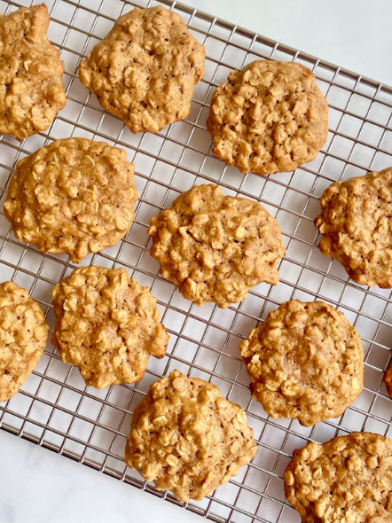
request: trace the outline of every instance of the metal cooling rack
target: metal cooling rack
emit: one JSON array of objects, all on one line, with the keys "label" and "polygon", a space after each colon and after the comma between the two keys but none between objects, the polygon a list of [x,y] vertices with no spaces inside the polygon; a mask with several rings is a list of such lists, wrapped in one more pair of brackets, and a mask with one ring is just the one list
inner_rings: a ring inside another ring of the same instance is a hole
[{"label": "metal cooling rack", "polygon": [[[85,259],[82,263],[124,268],[140,283],[149,286],[158,300],[164,323],[171,336],[167,354],[161,361],[151,358],[146,375],[139,384],[112,387],[102,390],[86,387],[77,370],[63,363],[50,343],[40,362],[19,393],[9,401],[0,405],[1,428],[179,505],[171,494],[158,492],[138,474],[127,469],[122,457],[133,408],[140,401],[152,382],[176,368],[215,383],[225,396],[245,408],[259,448],[251,464],[241,470],[240,474],[202,502],[190,502],[184,507],[216,522],[268,522],[293,523],[301,521],[298,514],[285,502],[282,475],[295,449],[311,441],[323,442],[337,435],[356,430],[367,430],[391,436],[391,402],[382,383],[383,373],[389,363],[392,334],[392,294],[390,290],[364,288],[349,281],[343,268],[336,262],[322,256],[317,246],[318,236],[313,220],[319,211],[319,196],[331,182],[390,166],[392,149],[392,89],[383,85],[169,0],[160,1],[181,15],[197,39],[207,47],[206,75],[196,87],[190,115],[186,120],[169,126],[157,135],[147,134],[132,135],[120,120],[104,112],[95,98],[80,84],[77,74],[79,62],[108,31],[117,17],[137,5],[144,7],[155,5],[154,1],[88,0],[48,0],[47,4],[51,15],[49,38],[60,49],[66,71],[64,78],[68,101],[48,131],[19,142],[7,135],[0,140],[0,185],[3,204],[12,171],[17,161],[54,139],[70,136],[83,136],[123,147],[136,166],[136,183],[140,195],[135,221],[127,237],[116,246]],[[263,284],[254,288],[243,303],[222,311],[210,303],[199,308],[183,298],[172,284],[159,276],[157,263],[150,257],[147,230],[150,218],[169,205],[178,194],[194,185],[208,182],[219,183],[227,194],[240,195],[260,201],[277,218],[288,251],[280,265],[280,283],[275,287]],[[250,398],[249,380],[239,357],[238,344],[258,322],[283,301],[294,298],[309,301],[321,299],[339,307],[360,332],[365,350],[365,387],[361,395],[341,417],[306,429],[295,420],[270,419],[259,404]],[[272,176],[244,175],[215,158],[210,151],[210,138],[205,125],[211,94],[231,70],[259,58],[299,61],[313,70],[330,105],[329,138],[316,160],[293,171]],[[50,295],[52,287],[75,268],[66,256],[41,255],[34,247],[16,241],[0,204],[0,281],[12,280],[28,289],[45,311],[48,323],[53,327],[54,321]],[[5,14],[32,1],[0,1],[0,11]]]}]

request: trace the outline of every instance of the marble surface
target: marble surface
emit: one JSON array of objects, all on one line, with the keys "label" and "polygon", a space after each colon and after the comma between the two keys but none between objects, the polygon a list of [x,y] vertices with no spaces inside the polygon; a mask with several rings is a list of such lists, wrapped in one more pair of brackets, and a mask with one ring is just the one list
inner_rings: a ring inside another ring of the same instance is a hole
[{"label": "marble surface", "polygon": [[392,48],[392,33],[390,29],[390,21],[392,17],[392,2],[388,0],[343,0],[295,0],[223,0],[186,0],[182,2],[270,38],[342,67],[392,86],[392,69],[389,58]]},{"label": "marble surface", "polygon": [[200,523],[200,517],[167,502],[157,499],[146,493],[71,460],[0,430],[0,519],[1,523],[162,523],[178,523],[183,522]]},{"label": "marble surface", "polygon": [[[131,523],[154,523],[201,522],[199,517],[104,475],[0,430],[0,521],[6,523],[93,523]],[[390,27],[392,4],[389,0],[345,0],[331,0],[327,2],[319,0],[256,0],[183,0],[183,2],[279,41],[388,84],[392,86],[392,68],[390,64],[390,54],[392,47],[392,34]]]}]

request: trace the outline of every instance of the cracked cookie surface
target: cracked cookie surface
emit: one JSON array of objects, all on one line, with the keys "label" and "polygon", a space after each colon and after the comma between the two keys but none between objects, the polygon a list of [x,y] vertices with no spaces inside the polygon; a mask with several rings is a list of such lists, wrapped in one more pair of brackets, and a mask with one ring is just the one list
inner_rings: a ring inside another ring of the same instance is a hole
[{"label": "cracked cookie surface", "polygon": [[149,253],[160,263],[162,276],[176,284],[183,296],[198,305],[211,301],[224,308],[245,299],[247,292],[254,286],[262,282],[277,284],[279,276],[276,266],[285,253],[278,224],[262,205],[251,200],[223,195],[221,188],[215,185],[201,185],[192,188],[175,199],[171,207],[151,219],[149,233],[154,242]]},{"label": "cracked cookie surface", "polygon": [[323,235],[319,246],[322,253],[326,256],[330,256],[341,263],[353,281],[363,285],[373,286],[377,285],[382,288],[392,288],[392,227],[391,223],[392,207],[392,168],[388,168],[344,181],[338,181],[329,186],[323,193],[320,201],[321,213],[315,220],[315,225]]},{"label": "cracked cookie surface", "polygon": [[110,32],[89,54],[86,60],[80,63],[79,74],[81,82],[96,95],[102,106],[111,113],[121,118],[133,133],[145,131],[156,133],[167,125],[188,116],[194,87],[204,75],[205,48],[191,34],[178,14],[159,5],[148,9],[136,8],[119,18]]},{"label": "cracked cookie surface", "polygon": [[303,523],[387,523],[391,522],[392,506],[392,440],[377,434],[364,432],[335,438],[321,445],[312,442],[302,449],[294,451],[294,456],[284,475],[286,499],[300,513]]},{"label": "cracked cookie surface", "polygon": [[47,342],[49,327],[45,321],[45,317],[39,305],[31,298],[26,290],[11,282],[0,283],[0,402],[6,401],[16,394],[33,370],[43,353]]},{"label": "cracked cookie surface", "polygon": [[68,253],[74,263],[79,263],[87,254],[100,251],[107,247],[115,245],[126,235],[134,219],[134,205],[138,197],[134,181],[134,165],[127,161],[125,151],[103,143],[81,138],[68,138],[56,141],[18,162],[10,184],[4,210],[6,218],[11,222],[15,235],[19,240],[32,243],[43,253]]},{"label": "cracked cookie surface", "polygon": [[253,430],[248,427],[245,412],[237,405],[222,397],[218,388],[212,384],[200,379],[185,376],[176,369],[170,375],[152,384],[146,396],[136,408],[133,414],[130,433],[125,450],[125,460],[130,468],[138,470],[147,481],[154,481],[156,488],[160,490],[170,489],[180,501],[186,501],[190,499],[201,500],[238,473],[240,468],[250,462],[257,450],[253,437]]},{"label": "cracked cookie surface", "polygon": [[302,425],[309,426],[324,420],[340,416],[360,393],[363,387],[363,349],[359,335],[343,314],[331,306],[322,302],[303,303],[295,299],[281,304],[279,308],[269,313],[263,324],[250,332],[249,337],[240,344],[240,351],[252,383],[251,388],[253,397],[262,404],[267,413],[273,417],[297,418]]},{"label": "cracked cookie surface", "polygon": [[0,16],[0,133],[15,135],[17,139],[21,140],[48,128],[54,119],[58,111],[64,107],[66,100],[62,79],[64,68],[63,62],[59,59],[59,51],[51,45],[46,35],[50,20],[46,4],[26,8],[22,8],[5,16]]},{"label": "cracked cookie surface", "polygon": [[63,361],[78,367],[82,376],[87,384],[99,388],[122,383],[132,383],[140,381],[144,374],[150,354],[160,359],[164,356],[169,338],[164,326],[159,322],[160,314],[154,298],[147,287],[142,287],[134,280],[130,278],[124,269],[109,269],[102,267],[92,266],[75,269],[68,278],[64,279],[53,288],[52,295],[56,320],[52,342],[58,349]]},{"label": "cracked cookie surface", "polygon": [[256,60],[240,71],[234,71],[229,74],[227,82],[218,87],[212,98],[207,126],[213,141],[213,153],[230,165],[234,165],[243,173],[273,174],[277,172],[292,171],[300,165],[314,160],[327,139],[328,131],[328,103],[316,84],[316,79],[313,73],[301,64],[290,62],[277,62],[265,60]]}]

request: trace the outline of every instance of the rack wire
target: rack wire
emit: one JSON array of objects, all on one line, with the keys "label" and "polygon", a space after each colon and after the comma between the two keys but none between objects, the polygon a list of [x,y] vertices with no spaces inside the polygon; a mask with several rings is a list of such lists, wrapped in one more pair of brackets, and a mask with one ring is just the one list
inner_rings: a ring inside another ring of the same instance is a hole
[{"label": "rack wire", "polygon": [[[77,369],[63,363],[54,347],[49,343],[39,364],[16,396],[0,406],[0,428],[43,446],[217,522],[256,523],[299,523],[299,515],[285,502],[282,476],[295,448],[301,448],[310,441],[323,442],[335,436],[365,430],[391,436],[391,404],[381,378],[389,362],[392,333],[392,292],[377,287],[370,289],[353,283],[338,263],[321,255],[313,220],[319,212],[319,197],[330,183],[390,166],[392,150],[392,88],[381,84],[173,1],[71,0],[47,0],[51,21],[48,36],[65,63],[64,83],[68,102],[47,131],[20,142],[9,136],[0,137],[0,191],[3,204],[10,177],[17,161],[53,140],[73,135],[107,142],[125,149],[129,160],[135,162],[139,197],[135,221],[126,238],[116,246],[82,260],[83,265],[94,264],[113,268],[124,267],[139,283],[149,286],[157,299],[164,323],[171,337],[166,356],[161,360],[150,359],[145,378],[138,384],[112,387],[102,390],[86,387]],[[149,255],[148,225],[150,218],[169,205],[178,194],[199,183],[218,183],[227,194],[244,196],[261,202],[279,222],[287,252],[279,267],[280,281],[276,287],[262,284],[254,288],[243,303],[222,311],[211,303],[198,308],[179,294],[174,285],[160,277],[158,264]],[[133,410],[148,390],[150,384],[175,368],[215,383],[226,397],[244,407],[259,450],[251,463],[238,475],[202,502],[179,503],[170,493],[159,492],[136,472],[128,470],[122,458]],[[356,327],[365,347],[365,390],[342,416],[305,429],[295,420],[271,419],[249,393],[249,379],[239,357],[238,344],[273,309],[283,301],[297,298],[304,301],[323,300],[339,308]],[[190,115],[157,134],[131,134],[121,121],[105,112],[94,97],[78,82],[78,63],[108,31],[117,17],[136,6],[149,7],[160,3],[180,14],[196,38],[206,46],[206,74],[195,90]],[[210,136],[206,129],[209,100],[215,88],[226,79],[229,72],[259,58],[301,62],[315,72],[318,84],[330,103],[329,139],[316,159],[292,172],[266,176],[244,174],[216,159],[210,152]],[[50,295],[52,287],[75,268],[66,255],[43,255],[32,246],[16,240],[0,206],[0,281],[11,280],[26,288],[42,306],[51,329],[55,325]],[[0,11],[6,14],[34,0],[0,1]]]}]

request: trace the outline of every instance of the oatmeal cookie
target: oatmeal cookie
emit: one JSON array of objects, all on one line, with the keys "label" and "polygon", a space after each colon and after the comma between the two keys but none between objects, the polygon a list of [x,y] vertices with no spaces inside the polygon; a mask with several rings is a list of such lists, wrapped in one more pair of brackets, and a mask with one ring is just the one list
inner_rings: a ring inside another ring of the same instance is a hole
[{"label": "oatmeal cookie", "polygon": [[100,251],[109,246],[113,246],[126,235],[134,219],[134,205],[138,197],[134,181],[134,165],[127,161],[125,151],[102,142],[96,142],[82,138],[69,138],[56,141],[18,162],[10,184],[4,210],[6,218],[11,222],[15,235],[19,240],[32,243],[43,253],[68,253],[74,263],[79,263],[87,254]]},{"label": "oatmeal cookie", "polygon": [[51,45],[46,35],[49,24],[49,16],[46,4],[42,4],[28,8],[23,7],[7,16],[0,16],[0,133],[15,135],[17,139],[21,140],[29,136],[47,129],[55,118],[56,113],[64,107],[66,100],[62,79],[64,68],[63,63],[60,59],[58,50]]},{"label": "oatmeal cookie", "polygon": [[77,366],[87,385],[99,388],[122,383],[132,383],[140,381],[144,374],[150,354],[160,359],[164,356],[169,338],[163,325],[159,323],[160,313],[156,306],[156,300],[151,294],[148,287],[142,287],[134,280],[130,278],[124,269],[109,269],[102,267],[92,266],[78,268],[53,288],[52,295],[56,320],[52,342],[58,349],[63,362]]},{"label": "oatmeal cookie", "polygon": [[324,191],[320,201],[322,213],[315,220],[315,225],[323,235],[319,246],[323,255],[332,257],[341,263],[353,281],[363,285],[373,286],[377,285],[382,288],[392,288],[392,226],[391,222],[392,208],[392,167],[384,170],[357,177],[344,181],[335,182]]},{"label": "oatmeal cookie", "polygon": [[150,254],[160,262],[162,276],[176,284],[183,296],[200,306],[205,302],[213,301],[223,308],[244,300],[248,291],[254,286],[262,282],[277,284],[279,276],[276,266],[285,253],[278,224],[261,204],[244,198],[224,196],[220,187],[213,185],[203,185],[194,187],[174,200],[172,207],[151,219],[149,234],[154,239]]},{"label": "oatmeal cookie", "polygon": [[265,60],[256,60],[240,71],[234,71],[229,74],[227,83],[223,83],[215,92],[212,98],[207,126],[211,134],[214,146],[213,152],[228,164],[236,166],[242,173],[249,172],[263,174],[292,171],[300,165],[314,160],[327,139],[328,131],[328,105],[327,101],[317,86],[314,74],[301,64],[292,62],[277,62]]},{"label": "oatmeal cookie", "polygon": [[294,456],[284,475],[286,499],[300,513],[303,523],[390,523],[392,519],[392,440],[378,434],[366,433],[352,433],[347,436],[337,437],[323,444],[309,443],[305,448],[294,451]]},{"label": "oatmeal cookie", "polygon": [[147,131],[156,133],[167,125],[188,116],[194,87],[204,75],[205,48],[191,34],[179,15],[159,5],[148,9],[136,8],[119,18],[110,32],[89,54],[79,67],[79,76],[82,83],[96,95],[103,108],[122,119],[133,133]]},{"label": "oatmeal cookie", "polygon": [[47,342],[49,327],[45,321],[45,317],[40,307],[28,294],[26,290],[11,282],[0,283],[0,402],[6,401],[16,394],[28,377],[41,357]]},{"label": "oatmeal cookie", "polygon": [[125,461],[131,469],[136,469],[149,481],[154,481],[156,488],[160,490],[171,490],[178,500],[185,502],[190,499],[201,500],[238,473],[240,468],[250,462],[257,450],[253,437],[253,430],[248,427],[245,412],[237,405],[222,397],[218,388],[212,384],[200,379],[185,376],[176,369],[168,376],[152,384],[146,396],[139,404],[133,414],[130,433],[125,450]]},{"label": "oatmeal cookie", "polygon": [[387,391],[390,397],[392,398],[392,361],[384,374],[384,379],[383,377],[387,390]]},{"label": "oatmeal cookie", "polygon": [[360,393],[363,387],[363,349],[359,335],[342,313],[331,306],[322,302],[303,303],[298,300],[281,303],[279,308],[269,313],[264,323],[250,332],[249,338],[240,344],[240,351],[252,383],[251,388],[253,397],[262,404],[267,413],[272,417],[297,418],[302,425],[309,426],[324,420],[340,416]]}]

